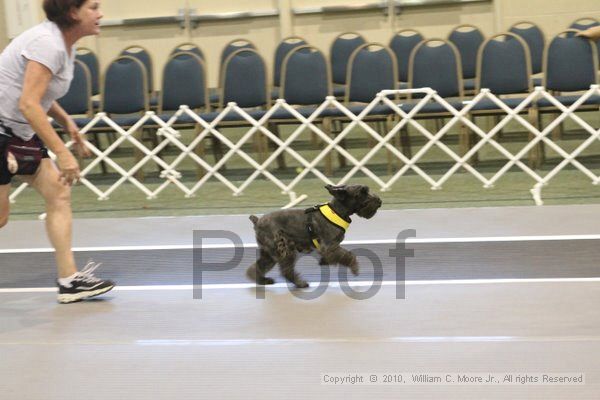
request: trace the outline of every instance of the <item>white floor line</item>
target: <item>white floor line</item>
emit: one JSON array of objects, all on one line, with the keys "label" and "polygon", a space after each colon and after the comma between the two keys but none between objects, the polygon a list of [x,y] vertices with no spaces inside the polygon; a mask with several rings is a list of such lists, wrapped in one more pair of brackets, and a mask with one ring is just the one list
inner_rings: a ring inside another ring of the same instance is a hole
[{"label": "white floor line", "polygon": [[585,342],[600,342],[600,336],[401,336],[397,337],[351,337],[329,338],[324,337],[302,338],[251,338],[229,339],[141,339],[129,341],[88,341],[88,340],[61,342],[22,340],[24,341],[0,341],[0,346],[97,346],[112,345],[125,346],[129,345],[153,347],[171,346],[176,347],[186,347],[190,346],[203,347],[244,346],[267,345],[309,345],[322,343],[326,344],[385,343],[409,344],[422,343],[515,343],[523,342],[528,343]]},{"label": "white floor line", "polygon": [[284,338],[230,339],[185,339],[181,340],[173,339],[158,339],[136,340],[135,344],[141,346],[230,346],[255,345],[276,345],[299,344],[330,343],[471,343],[494,342],[595,342],[600,341],[600,336],[486,336],[407,336],[403,337],[363,338]]},{"label": "white floor line", "polygon": [[[503,236],[481,237],[417,238],[409,238],[403,243],[410,244],[465,243],[511,242],[534,241],[563,241],[586,240],[600,240],[600,234],[590,234],[586,235],[557,235],[535,236]],[[189,250],[195,247],[190,244],[184,245],[155,245],[133,246],[109,246],[87,247],[74,247],[72,251],[79,252],[98,252],[121,251],[171,250]],[[46,253],[51,253],[55,251],[51,248],[16,248],[14,249],[0,249],[0,254]],[[354,240],[345,241],[341,244],[348,245],[394,244],[399,241],[395,239],[379,239],[375,240]],[[226,243],[224,244],[206,244],[201,247],[204,249],[229,249],[237,247],[234,243]],[[257,248],[256,243],[244,243],[243,248]]]},{"label": "white floor line", "polygon": [[[485,285],[539,283],[600,283],[600,277],[595,278],[541,278],[519,279],[473,279],[451,280],[423,280],[407,281],[403,283],[407,286],[446,285]],[[112,291],[190,291],[194,289],[194,285],[148,285],[144,286],[118,286]],[[252,283],[236,283],[234,284],[210,284],[202,285],[202,290],[229,290],[252,289],[257,287]],[[0,294],[21,293],[37,293],[56,292],[56,287],[43,287],[39,288],[10,288],[0,289]],[[354,288],[369,287],[373,286],[373,282],[359,281],[347,283],[349,286]],[[265,287],[267,291],[271,289],[288,288],[288,283],[277,283]],[[403,282],[395,281],[384,281],[379,284],[382,286],[394,286]],[[340,282],[330,282],[327,287],[334,288],[341,288]],[[307,291],[314,290],[319,284],[319,282],[310,282],[311,288]]]}]

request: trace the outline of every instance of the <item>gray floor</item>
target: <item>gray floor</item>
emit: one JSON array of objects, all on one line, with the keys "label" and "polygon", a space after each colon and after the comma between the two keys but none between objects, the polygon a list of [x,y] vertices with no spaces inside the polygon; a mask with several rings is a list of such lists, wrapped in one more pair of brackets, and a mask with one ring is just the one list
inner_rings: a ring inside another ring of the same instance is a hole
[{"label": "gray floor", "polygon": [[[409,399],[597,399],[600,392],[599,327],[597,305],[600,301],[600,284],[530,284],[427,286],[407,287],[406,300],[396,300],[393,288],[383,288],[378,295],[367,301],[352,300],[333,288],[317,300],[307,302],[294,297],[285,289],[270,289],[265,300],[256,300],[252,290],[206,291],[203,300],[193,300],[187,291],[143,292],[116,292],[105,300],[63,307],[53,305],[53,294],[14,294],[3,298],[1,310],[0,347],[2,358],[0,373],[4,399],[63,399],[85,388],[86,398],[157,399],[197,398],[220,399],[336,399],[340,398]],[[322,373],[374,373],[489,373],[585,373],[585,386],[345,386],[332,387],[319,384]]]},{"label": "gray floor", "polygon": [[[382,280],[386,281],[401,280],[419,281],[432,280],[480,279],[600,278],[600,239],[596,240],[498,242],[407,244],[406,247],[414,252],[414,256],[403,260],[390,256],[391,244],[346,245],[346,248],[358,254],[369,250],[374,260],[359,255],[361,271],[358,277],[348,276],[349,281]],[[244,249],[239,262],[233,262],[235,249],[202,249],[202,261],[198,256],[198,250],[185,249],[177,250],[84,251],[76,253],[76,258],[82,266],[89,258],[103,263],[98,272],[101,276],[109,277],[124,286],[139,285],[188,285],[201,283],[206,284],[233,284],[246,283],[245,269],[256,260],[256,249]],[[0,254],[1,273],[0,288],[35,288],[53,286],[56,273],[53,257],[46,253],[20,253],[16,254]],[[340,274],[347,271],[336,266],[318,268],[316,253],[298,258],[297,269],[309,282],[340,281]],[[284,281],[276,267],[269,275],[280,281]]]},{"label": "gray floor", "polygon": [[[407,210],[386,210],[379,212],[371,221],[354,217],[345,240],[360,240],[395,239],[400,232],[409,229],[414,229],[418,238],[439,238],[569,235],[600,234],[599,218],[600,205],[570,205],[563,206],[439,209]],[[254,243],[254,233],[247,215],[228,215],[222,216],[126,218],[116,219],[83,219],[74,221],[74,247],[113,246],[192,245],[194,230],[229,230],[239,236],[244,243]],[[50,246],[44,233],[44,221],[17,221],[10,223],[0,231],[0,249],[45,248]]]},{"label": "gray floor", "polygon": [[[202,283],[223,287],[207,287],[201,299],[193,299],[191,287],[142,287],[138,285],[183,285],[190,282],[192,268],[189,251],[78,251],[78,260],[93,254],[106,263],[101,272],[118,278],[131,287],[113,292],[99,300],[65,306],[55,304],[55,293],[50,291],[53,270],[49,254],[15,251],[48,246],[38,222],[19,222],[0,231],[0,324],[0,383],[2,400],[83,398],[94,399],[281,399],[600,399],[600,311],[598,239],[498,242],[414,244],[415,257],[407,261],[405,299],[398,299],[391,266],[384,262],[386,284],[368,300],[353,300],[334,284],[315,300],[302,300],[300,293],[281,287],[268,288],[264,299],[258,299],[255,288],[235,284],[245,282],[239,268],[216,273]],[[599,235],[599,206],[387,211],[373,221],[352,223],[347,240],[393,240],[400,229],[417,229],[417,238],[477,238],[510,236]],[[220,229],[229,225],[247,244],[253,241],[246,215],[226,217],[75,221],[79,235],[75,246],[191,245],[192,229]],[[330,386],[320,384],[322,374],[361,374],[508,373],[585,373],[585,386],[510,385],[418,386],[414,385]],[[307,259],[301,271],[314,281],[315,267]],[[372,245],[378,255],[385,257],[386,245]],[[366,267],[362,278],[373,279]]]}]

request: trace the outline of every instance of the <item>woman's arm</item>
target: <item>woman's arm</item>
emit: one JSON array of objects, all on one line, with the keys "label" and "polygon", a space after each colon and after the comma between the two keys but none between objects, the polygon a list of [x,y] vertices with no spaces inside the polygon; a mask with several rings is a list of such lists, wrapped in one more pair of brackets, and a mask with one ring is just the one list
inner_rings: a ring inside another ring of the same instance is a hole
[{"label": "woman's arm", "polygon": [[52,76],[51,71],[42,64],[35,61],[29,60],[26,66],[23,87],[23,91],[19,103],[20,110],[31,126],[45,144],[57,157],[57,164],[60,171],[61,179],[68,184],[72,184],[74,180],[79,179],[79,168],[78,163],[59,136],[53,128],[48,120],[47,115],[41,104],[41,100],[47,89]]},{"label": "woman's arm", "polygon": [[79,132],[79,129],[69,114],[62,108],[58,102],[54,101],[48,111],[48,115],[58,122],[70,136],[74,143],[74,146],[79,156],[87,157],[91,155],[91,153],[85,144],[85,140]]},{"label": "woman's arm", "polygon": [[55,100],[51,106],[47,113],[51,117],[56,121],[64,128],[66,129],[72,120],[71,118],[61,106]]}]

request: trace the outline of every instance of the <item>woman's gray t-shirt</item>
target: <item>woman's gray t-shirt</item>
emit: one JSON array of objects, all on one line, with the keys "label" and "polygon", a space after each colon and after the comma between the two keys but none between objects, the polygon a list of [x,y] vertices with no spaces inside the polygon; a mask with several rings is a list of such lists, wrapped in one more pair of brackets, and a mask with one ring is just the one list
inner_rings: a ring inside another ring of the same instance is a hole
[{"label": "woman's gray t-shirt", "polygon": [[12,129],[14,134],[24,140],[29,140],[35,133],[19,109],[19,103],[22,93],[25,70],[28,60],[35,61],[44,65],[52,72],[52,78],[41,102],[43,109],[47,112],[53,102],[66,94],[69,88],[73,75],[75,47],[71,47],[70,55],[66,48],[62,33],[56,24],[50,21],[45,21],[24,32],[13,40],[0,55],[0,118],[6,126]]}]

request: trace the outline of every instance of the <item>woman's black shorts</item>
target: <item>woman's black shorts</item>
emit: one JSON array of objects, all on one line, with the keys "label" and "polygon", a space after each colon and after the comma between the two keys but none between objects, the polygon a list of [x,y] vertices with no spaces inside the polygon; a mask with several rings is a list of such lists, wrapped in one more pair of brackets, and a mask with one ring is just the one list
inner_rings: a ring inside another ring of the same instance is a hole
[{"label": "woman's black shorts", "polygon": [[[36,135],[31,139],[26,141],[6,133],[0,130],[0,185],[4,185],[10,183],[14,175],[32,175],[36,173],[43,158],[48,158],[48,152],[42,141]],[[13,174],[9,169],[7,157],[9,152],[11,152],[14,160],[17,162],[18,170]]]}]

